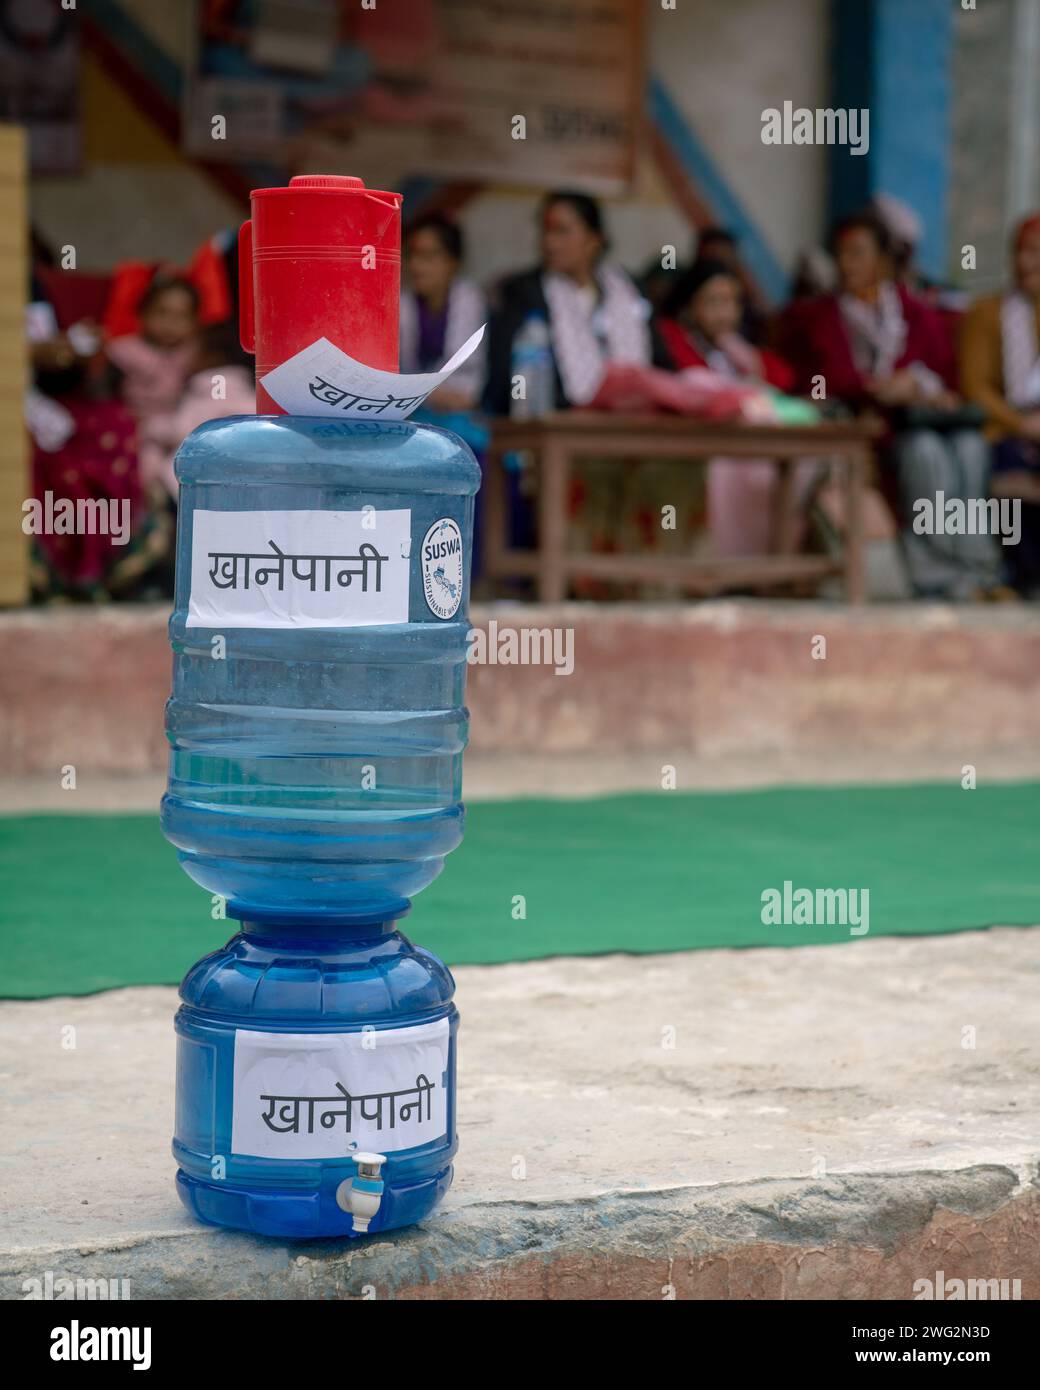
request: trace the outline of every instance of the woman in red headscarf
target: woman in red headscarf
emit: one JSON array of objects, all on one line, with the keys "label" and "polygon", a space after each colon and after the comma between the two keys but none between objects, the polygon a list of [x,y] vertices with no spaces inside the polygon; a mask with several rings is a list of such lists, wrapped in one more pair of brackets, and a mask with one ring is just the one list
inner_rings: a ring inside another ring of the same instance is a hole
[{"label": "woman in red headscarf", "polygon": [[1005,293],[980,299],[970,308],[963,321],[960,345],[961,378],[965,395],[983,408],[987,416],[986,433],[994,443],[992,491],[1000,499],[1018,500],[1021,507],[1021,528],[1018,543],[1006,547],[1009,582],[1028,597],[1040,597],[1040,213],[1023,219],[1015,232],[1012,243],[1014,284]]}]

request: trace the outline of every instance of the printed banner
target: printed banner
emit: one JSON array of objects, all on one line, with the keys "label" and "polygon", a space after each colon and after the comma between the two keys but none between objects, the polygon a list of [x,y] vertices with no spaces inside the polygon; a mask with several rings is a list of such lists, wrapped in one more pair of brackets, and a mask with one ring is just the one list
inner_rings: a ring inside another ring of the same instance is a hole
[{"label": "printed banner", "polygon": [[338,1158],[356,1151],[395,1152],[440,1140],[446,1135],[450,1022],[445,1018],[429,1024],[385,1030],[370,1028],[357,1032],[326,1035],[238,1031],[235,1039],[232,1150],[234,1154],[283,1159]]},{"label": "printed banner", "polygon": [[359,175],[372,187],[396,187],[410,172],[531,188],[572,187],[600,193],[623,193],[633,178],[635,137],[643,104],[645,5],[638,0],[395,0],[363,7],[350,0],[194,0],[193,52],[187,57],[183,138],[189,151],[208,160],[246,161],[256,157],[289,170],[319,169]]},{"label": "printed banner", "polygon": [[485,329],[482,325],[437,373],[402,375],[368,367],[354,359],[323,337],[284,362],[261,378],[261,383],[273,400],[289,414],[398,421],[403,420],[422,404],[423,400],[469,358],[481,342]]},{"label": "printed banner", "polygon": [[[0,7],[0,106],[3,122],[24,128],[28,139],[30,168],[33,175],[65,175],[78,173],[82,167],[81,90],[83,63],[80,18],[76,5],[51,0],[17,3],[9,0]],[[91,114],[100,123],[113,119],[113,98],[104,87],[93,92]],[[5,205],[5,225],[16,226],[20,218],[8,201]],[[10,155],[5,162],[5,183],[14,173]]]},{"label": "printed banner", "polygon": [[191,584],[186,627],[353,627],[408,622],[411,533],[411,510],[370,510],[353,512],[303,510],[234,512],[196,510],[193,515]]}]

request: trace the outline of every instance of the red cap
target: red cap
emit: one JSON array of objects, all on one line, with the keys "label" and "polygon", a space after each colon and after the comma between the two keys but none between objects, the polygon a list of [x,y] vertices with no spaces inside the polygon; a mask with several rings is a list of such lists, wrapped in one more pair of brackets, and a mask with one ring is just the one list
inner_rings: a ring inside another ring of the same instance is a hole
[{"label": "red cap", "polygon": [[[401,194],[367,189],[360,178],[326,175],[294,177],[287,187],[254,190],[251,194],[251,219],[242,225],[239,236],[240,334],[243,348],[255,354],[257,379],[323,336],[366,366],[389,371],[398,370]],[[257,384],[258,413],[284,413]]]}]

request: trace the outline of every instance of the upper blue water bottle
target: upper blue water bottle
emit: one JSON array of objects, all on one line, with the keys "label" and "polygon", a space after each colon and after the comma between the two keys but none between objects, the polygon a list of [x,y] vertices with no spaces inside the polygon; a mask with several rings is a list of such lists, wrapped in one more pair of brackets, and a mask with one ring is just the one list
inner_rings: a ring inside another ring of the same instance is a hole
[{"label": "upper blue water bottle", "polygon": [[[169,628],[175,663],[166,723],[171,759],[161,823],[187,872],[241,922],[241,933],[190,969],[180,989],[175,1150],[181,1199],[202,1220],[278,1236],[361,1235],[421,1220],[448,1190],[455,1154],[456,1013],[448,968],[395,930],[412,897],[435,877],[462,836],[461,763],[469,719],[464,703],[471,537],[479,468],[467,446],[447,431],[387,418],[417,404],[396,372],[400,262],[400,196],[366,189],[357,178],[303,177],[284,188],[257,190],[239,243],[242,341],[256,355],[259,415],[204,424],[182,444],[175,465],[180,482],[176,601]],[[313,413],[282,413],[292,399],[313,404]]]},{"label": "upper blue water bottle", "polygon": [[[381,422],[375,397],[367,418],[284,415],[259,382],[315,342],[329,342],[374,369],[397,370],[401,195],[367,190],[359,180],[324,176],[295,178],[287,188],[258,190],[240,241],[242,344],[257,353],[258,409],[270,414],[210,422],[184,441],[177,460],[180,495],[176,605],[169,629],[176,660],[166,726],[172,757],[161,823],[191,878],[226,901],[229,914],[246,920],[345,921],[395,917],[437,874],[462,835],[461,759],[468,732],[464,693],[473,500],[481,474],[472,453],[457,437],[429,426]],[[313,373],[303,383],[329,404],[338,386]]]}]

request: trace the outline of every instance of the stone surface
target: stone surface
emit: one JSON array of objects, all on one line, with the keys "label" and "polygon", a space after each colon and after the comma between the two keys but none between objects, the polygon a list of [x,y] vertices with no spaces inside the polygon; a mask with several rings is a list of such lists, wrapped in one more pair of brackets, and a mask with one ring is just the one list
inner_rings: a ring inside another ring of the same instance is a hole
[{"label": "stone surface", "polygon": [[[980,750],[1012,752],[1024,743],[1040,743],[1040,613],[1034,605],[974,608],[913,604],[852,609],[834,604],[745,601],[677,605],[571,604],[552,608],[513,604],[476,607],[472,619],[479,628],[573,630],[573,673],[559,676],[552,665],[479,665],[471,666],[468,693],[475,753],[636,754],[664,748],[705,758],[769,756],[822,759],[850,748],[878,751],[896,769],[903,757],[920,752],[971,762]],[[67,763],[82,773],[133,774],[161,770],[166,762],[161,718],[171,679],[165,609],[156,606],[0,613],[0,774],[53,776]],[[813,660],[811,648],[815,636],[827,637],[827,659]]]},{"label": "stone surface", "polygon": [[[456,1185],[441,1211],[419,1228],[365,1241],[279,1242],[195,1225],[178,1204],[172,1182],[173,990],[130,989],[88,998],[0,1003],[0,1090],[4,1094],[0,1296],[21,1298],[31,1278],[123,1279],[129,1298],[911,1298],[918,1279],[1018,1279],[1022,1298],[1040,1298],[1040,1071],[1036,1032],[1040,937],[1035,929],[1003,929],[945,937],[865,940],[838,947],[698,952],[665,957],[566,959],[460,969],[460,1147]],[[1039,775],[1040,624],[1033,612],[722,603],[685,608],[495,608],[499,624],[574,625],[576,670],[566,679],[540,667],[476,667],[470,674],[476,744],[466,759],[466,796],[578,795],[659,785],[662,762],[675,763],[683,788],[959,777],[962,762],[975,762],[981,779]],[[154,810],[162,789],[161,712],[170,672],[161,610],[0,614],[0,767],[21,774],[0,783],[0,810]],[[60,790],[57,767],[77,764],[76,793]],[[829,637],[826,663],[807,656],[815,632]]]},{"label": "stone surface", "polygon": [[869,939],[837,947],[694,952],[665,957],[609,956],[458,969],[460,1142],[456,1184],[443,1209],[420,1228],[360,1242],[280,1242],[196,1226],[175,1200],[168,1143],[172,1111],[174,990],[135,988],[92,997],[0,1004],[0,1059],[5,1101],[4,1208],[0,1293],[20,1298],[26,1278],[127,1278],[131,1297],[303,1298],[668,1297],[910,1298],[920,1278],[1019,1279],[1023,1299],[1040,1297],[1040,1061],[1036,1046],[1040,935],[1035,929],[997,929],[937,938]]}]

